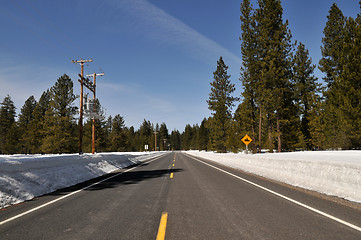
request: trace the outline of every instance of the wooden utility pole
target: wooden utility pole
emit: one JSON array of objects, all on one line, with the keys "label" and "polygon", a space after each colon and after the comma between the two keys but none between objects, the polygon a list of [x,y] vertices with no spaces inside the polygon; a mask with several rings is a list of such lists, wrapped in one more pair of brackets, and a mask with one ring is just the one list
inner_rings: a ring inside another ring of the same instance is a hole
[{"label": "wooden utility pole", "polygon": [[93,60],[86,60],[80,59],[82,60],[72,60],[72,63],[79,63],[81,67],[81,75],[80,73],[81,78],[79,81],[81,85],[80,104],[79,123],[79,146],[78,148],[79,154],[82,154],[82,139],[83,133],[82,135],[83,129],[82,131],[83,115],[83,89],[84,67],[84,63],[89,62],[93,62]]},{"label": "wooden utility pole", "polygon": [[[96,76],[103,76],[104,74],[105,73],[101,73],[99,74],[94,73],[86,76],[89,77],[93,77],[93,85],[94,89],[93,94],[94,108],[93,110],[95,114],[96,112],[96,107],[95,109],[96,99]],[[92,122],[92,154],[95,154],[95,117],[93,117]]]}]

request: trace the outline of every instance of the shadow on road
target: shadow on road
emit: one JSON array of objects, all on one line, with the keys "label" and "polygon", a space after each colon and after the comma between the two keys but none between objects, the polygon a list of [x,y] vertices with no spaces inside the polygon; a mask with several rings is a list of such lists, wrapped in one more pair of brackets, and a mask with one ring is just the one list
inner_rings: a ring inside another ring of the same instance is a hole
[{"label": "shadow on road", "polygon": [[98,184],[86,189],[87,191],[100,190],[108,188],[113,188],[121,184],[137,184],[137,183],[151,179],[162,177],[166,175],[170,175],[170,173],[174,173],[179,172],[184,170],[181,169],[166,169],[162,170],[156,170],[142,171],[138,171],[126,172],[120,175]]},{"label": "shadow on road", "polygon": [[[166,175],[170,175],[173,171],[173,173],[179,172],[184,170],[182,169],[165,169],[161,170],[137,171],[127,172],[120,174],[120,172],[110,173],[72,186],[66,188],[60,189],[54,192],[45,195],[65,195],[71,192],[86,188],[85,190],[88,191],[100,190],[109,188],[113,188],[121,184],[125,185],[130,184],[134,184],[151,179],[162,177]],[[89,186],[103,180],[109,178],[111,178],[103,182],[89,187]]]}]

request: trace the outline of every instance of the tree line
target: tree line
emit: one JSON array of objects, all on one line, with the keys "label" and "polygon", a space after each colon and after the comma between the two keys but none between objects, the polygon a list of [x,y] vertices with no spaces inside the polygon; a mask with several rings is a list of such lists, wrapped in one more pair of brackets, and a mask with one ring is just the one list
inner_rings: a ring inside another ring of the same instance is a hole
[{"label": "tree line", "polygon": [[241,102],[232,116],[231,111],[237,99],[231,96],[235,86],[230,81],[226,66],[221,57],[217,63],[217,70],[214,74],[214,78],[208,103],[212,116],[209,121],[210,134],[210,149],[222,152],[229,150],[238,151],[245,146],[241,143],[241,139],[246,133],[254,140],[250,145],[253,152],[259,152],[263,149],[268,149],[271,153],[275,150],[279,152],[283,151],[321,149],[361,149],[361,76],[359,70],[361,66],[361,17],[360,13],[356,18],[345,17],[335,3],[331,6],[324,31],[321,49],[322,55],[318,68],[326,75],[323,79],[327,86],[320,85],[314,74],[315,65],[313,64],[306,46],[302,43],[292,42],[292,36],[287,22],[282,19],[283,10],[280,0],[258,0],[258,8],[253,8],[249,0],[244,0],[241,4],[241,45],[242,63],[240,80],[243,86]]},{"label": "tree line", "polygon": [[[227,72],[228,67],[221,56],[218,60],[207,103],[213,115],[194,125],[187,124],[183,132],[174,129],[170,134],[165,123],[154,124],[145,119],[138,129],[125,126],[124,119],[120,114],[100,120],[96,120],[96,148],[98,152],[113,151],[144,151],[147,144],[149,150],[173,150],[186,149],[211,150],[219,152],[233,151],[238,152],[246,147],[240,140],[247,133],[253,140],[249,146],[251,151],[256,152],[266,149],[271,152],[278,151],[340,149],[361,149],[361,58],[361,14],[355,18],[345,17],[336,4],[332,5],[328,15],[321,47],[322,57],[317,66],[324,74],[324,84],[320,84],[314,73],[316,66],[310,57],[309,52],[304,44],[293,40],[288,24],[283,18],[283,8],[280,0],[258,0],[256,9],[248,0],[243,0],[240,9],[241,32],[240,37],[242,59],[240,80],[244,89],[240,97],[231,96],[236,89]],[[78,97],[73,92],[73,81],[65,74],[57,80],[53,87],[44,92],[38,101],[32,96],[27,99],[16,119],[16,109],[10,96],[6,96],[1,104],[0,115],[0,153],[69,153],[77,151],[78,128],[76,121],[77,108],[73,103]],[[85,152],[91,152],[91,119],[84,123],[83,148]]]},{"label": "tree line", "polygon": [[[16,108],[10,96],[6,96],[1,104],[0,113],[0,154],[13,154],[17,153],[28,154],[61,153],[73,153],[77,152],[78,146],[79,126],[76,118],[78,110],[74,103],[77,98],[73,91],[73,82],[69,76],[65,74],[59,77],[53,87],[43,92],[38,101],[32,96],[27,99],[22,107],[17,117],[16,114]],[[145,145],[148,145],[148,150],[170,150],[177,150],[182,149],[182,145],[188,142],[178,130],[174,130],[170,133],[165,123],[155,125],[148,120],[144,120],[137,131],[132,127],[126,127],[122,116],[118,114],[112,117],[95,120],[96,138],[96,149],[98,152],[141,151],[145,151]],[[83,128],[83,148],[84,152],[91,152],[92,134],[91,135],[92,119],[88,118],[85,122]]]},{"label": "tree line", "polygon": [[[77,152],[79,139],[78,109],[73,102],[80,97],[73,93],[73,80],[65,74],[58,78],[54,85],[43,93],[37,102],[33,95],[27,99],[22,107],[17,117],[16,112],[16,108],[9,94],[2,101],[0,109],[0,154],[36,154],[59,153],[73,153]],[[175,129],[169,133],[167,126],[164,122],[160,124],[154,124],[145,118],[137,131],[133,126],[129,127],[125,126],[125,121],[123,116],[118,114],[113,117],[111,116],[95,120],[95,128],[96,136],[95,147],[97,152],[120,152],[165,150],[198,149],[206,149],[207,143],[208,130],[205,126],[206,118],[200,126],[187,124],[182,133]],[[86,118],[83,128],[83,135],[82,148],[84,152],[91,152],[92,138],[92,118]]]}]

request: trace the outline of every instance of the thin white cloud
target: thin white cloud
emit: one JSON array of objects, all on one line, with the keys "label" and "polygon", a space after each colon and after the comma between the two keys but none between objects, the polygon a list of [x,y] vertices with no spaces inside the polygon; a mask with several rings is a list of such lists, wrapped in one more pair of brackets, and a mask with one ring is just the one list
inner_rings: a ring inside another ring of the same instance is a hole
[{"label": "thin white cloud", "polygon": [[117,7],[118,11],[121,11],[121,14],[126,16],[128,21],[132,24],[133,28],[139,31],[147,37],[162,44],[180,47],[194,57],[206,62],[214,64],[215,61],[218,60],[219,56],[223,56],[226,60],[226,61],[238,64],[242,61],[240,58],[216,42],[208,38],[194,29],[146,0],[108,0],[111,4]]},{"label": "thin white cloud", "polygon": [[[0,103],[6,95],[10,95],[10,96],[14,102],[18,113],[25,102],[26,98],[27,100],[32,94],[37,101],[43,92],[50,88],[54,85],[58,78],[64,74],[61,69],[57,69],[48,67],[31,64],[19,64],[19,65],[10,63],[8,64],[3,63],[2,67],[0,69]],[[78,88],[74,78],[74,89]],[[73,91],[77,94],[76,90]]]}]

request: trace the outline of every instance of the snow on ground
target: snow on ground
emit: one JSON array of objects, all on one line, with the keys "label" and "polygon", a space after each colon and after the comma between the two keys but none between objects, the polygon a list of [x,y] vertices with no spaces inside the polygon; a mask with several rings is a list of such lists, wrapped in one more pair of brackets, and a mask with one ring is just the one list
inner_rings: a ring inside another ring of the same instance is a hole
[{"label": "snow on ground", "polygon": [[82,155],[76,154],[48,155],[0,155],[0,208],[1,208],[27,200],[29,200],[37,196],[43,195],[65,187],[71,186],[76,184],[114,171],[146,160],[163,153],[159,152],[147,153],[101,153],[93,155],[89,154]]},{"label": "snow on ground", "polygon": [[[219,163],[228,166],[257,174],[269,178],[297,186],[361,203],[361,151],[334,151],[312,152],[275,153],[269,154],[235,154],[231,153],[221,154],[211,152],[185,151],[190,155],[202,157]],[[21,202],[66,187],[97,177],[154,157],[163,153],[159,152],[154,153],[101,153],[93,155],[89,154],[35,155],[0,155],[0,208]]]},{"label": "snow on ground", "polygon": [[233,168],[239,169],[272,179],[307,189],[361,203],[361,151],[330,151],[308,152],[277,153],[255,154],[248,154],[238,153],[240,154],[227,153],[223,154],[210,152],[186,151],[187,154],[208,159]]}]

